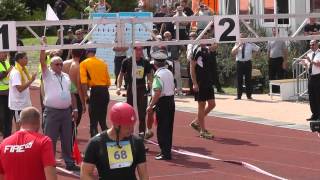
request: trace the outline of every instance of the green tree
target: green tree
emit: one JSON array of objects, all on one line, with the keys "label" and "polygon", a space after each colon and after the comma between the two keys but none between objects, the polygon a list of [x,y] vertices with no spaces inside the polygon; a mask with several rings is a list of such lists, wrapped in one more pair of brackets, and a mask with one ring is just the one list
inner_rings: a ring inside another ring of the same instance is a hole
[{"label": "green tree", "polygon": [[134,11],[134,10],[137,6],[138,5],[138,1],[136,0],[107,0],[107,1],[112,7],[111,13],[112,12],[121,12],[130,11]]},{"label": "green tree", "polygon": [[14,21],[24,20],[27,15],[28,17],[29,12],[30,12],[29,8],[26,7],[25,3],[24,3],[19,0],[1,0],[0,3],[0,11],[1,17],[0,15],[0,20],[5,21],[15,20]]}]

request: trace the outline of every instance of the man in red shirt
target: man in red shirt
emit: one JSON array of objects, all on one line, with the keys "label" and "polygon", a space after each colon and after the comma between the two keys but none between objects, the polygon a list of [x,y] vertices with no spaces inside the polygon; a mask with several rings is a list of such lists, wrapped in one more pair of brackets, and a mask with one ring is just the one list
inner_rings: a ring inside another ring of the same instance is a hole
[{"label": "man in red shirt", "polygon": [[32,107],[27,108],[23,109],[20,115],[21,123],[21,129],[14,134],[7,138],[3,140],[0,146],[0,180],[18,180],[22,179],[51,180],[56,180],[57,178],[55,166],[55,160],[53,152],[52,142],[50,138],[38,133],[40,126],[40,113],[36,108]]}]

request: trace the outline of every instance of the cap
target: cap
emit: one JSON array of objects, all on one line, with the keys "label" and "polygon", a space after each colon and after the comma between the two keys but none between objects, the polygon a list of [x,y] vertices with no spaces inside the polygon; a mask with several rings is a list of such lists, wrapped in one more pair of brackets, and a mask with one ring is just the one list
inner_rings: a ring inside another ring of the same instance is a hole
[{"label": "cap", "polygon": [[151,57],[156,61],[164,61],[168,59],[168,56],[166,51],[161,49],[157,51],[151,53]]},{"label": "cap", "polygon": [[119,102],[119,103],[114,104],[111,109],[110,115],[110,119],[113,125],[119,125],[119,126],[123,125],[127,126],[130,125],[134,125],[134,124],[136,121],[136,117],[134,109],[131,105],[128,104],[123,102]]},{"label": "cap", "polygon": [[[86,49],[86,53],[87,53],[91,52],[96,53],[96,48],[88,48]],[[85,44],[92,44],[95,42],[90,41]]]}]

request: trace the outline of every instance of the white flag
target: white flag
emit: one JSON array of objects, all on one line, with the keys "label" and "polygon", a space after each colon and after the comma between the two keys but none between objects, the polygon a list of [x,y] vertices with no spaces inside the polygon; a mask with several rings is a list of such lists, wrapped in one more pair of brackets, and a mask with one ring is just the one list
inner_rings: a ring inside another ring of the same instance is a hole
[{"label": "white flag", "polygon": [[52,8],[48,3],[47,5],[46,16],[46,20],[51,21],[59,21],[59,19]]}]

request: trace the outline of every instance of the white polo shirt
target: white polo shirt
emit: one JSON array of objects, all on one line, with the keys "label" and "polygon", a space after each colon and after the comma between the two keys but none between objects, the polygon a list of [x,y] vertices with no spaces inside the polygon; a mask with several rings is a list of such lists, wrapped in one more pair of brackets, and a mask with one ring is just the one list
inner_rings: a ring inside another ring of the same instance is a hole
[{"label": "white polo shirt", "polygon": [[[21,110],[27,107],[31,106],[31,101],[29,87],[24,90],[21,92],[19,92],[15,86],[20,85],[22,85],[21,79],[21,75],[17,69],[15,68],[14,67],[10,73],[9,80],[9,96],[8,107],[12,110],[20,111]],[[24,75],[24,76],[27,82],[28,81],[26,75]]]},{"label": "white polo shirt", "polygon": [[43,80],[44,86],[44,94],[45,92],[44,102],[43,102],[45,106],[57,109],[65,109],[70,107],[71,105],[71,81],[68,74],[61,72],[60,76],[51,70],[49,68],[48,70],[42,73]]},{"label": "white polo shirt", "polygon": [[[236,61],[247,61],[252,59],[252,55],[253,51],[257,51],[256,52],[260,49],[260,47],[253,43],[251,43],[247,42],[249,43],[244,43],[245,45],[244,59],[242,56],[242,50],[244,46],[243,44],[242,46],[238,48],[238,53],[236,55]],[[234,45],[236,46],[239,44]]]},{"label": "white polo shirt", "polygon": [[[314,62],[320,62],[320,51],[318,48],[315,52],[312,51],[306,55]],[[312,68],[312,73],[310,74],[315,75],[320,73],[320,67],[315,65],[313,65]],[[314,56],[313,61],[312,59],[313,55],[313,53],[315,53],[315,58]]]},{"label": "white polo shirt", "polygon": [[[154,80],[152,89],[157,89],[161,89],[161,96],[159,97],[168,96],[173,96],[175,91],[174,92],[175,87],[174,82],[174,78],[172,72],[166,68],[160,68],[154,73],[155,78]],[[152,90],[152,94],[154,94],[154,91]]]}]

